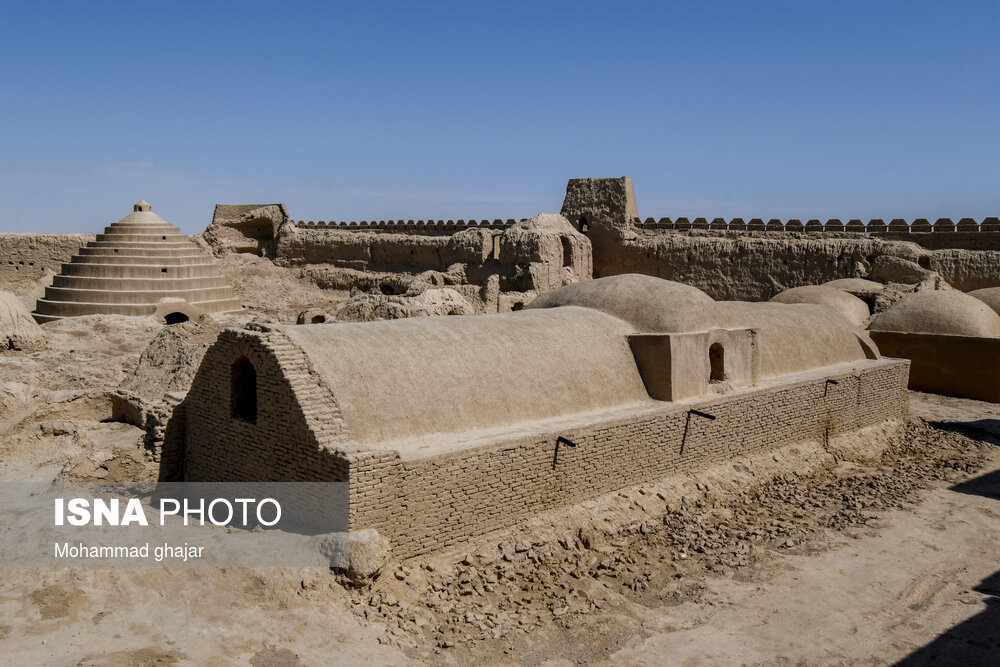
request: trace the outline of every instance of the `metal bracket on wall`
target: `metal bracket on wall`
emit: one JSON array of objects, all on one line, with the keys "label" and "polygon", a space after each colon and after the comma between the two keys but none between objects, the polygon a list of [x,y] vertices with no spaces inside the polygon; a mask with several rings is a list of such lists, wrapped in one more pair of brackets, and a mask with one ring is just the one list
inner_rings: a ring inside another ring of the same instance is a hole
[{"label": "metal bracket on wall", "polygon": [[679,454],[683,455],[690,424],[690,419],[692,414],[704,418],[711,420],[715,420],[717,418],[715,415],[695,409],[689,409],[689,410],[686,416],[684,429]]},{"label": "metal bracket on wall", "polygon": [[578,444],[563,436],[558,436],[556,444],[554,451],[552,465],[552,469],[555,470],[558,462],[559,444],[565,444],[572,448],[576,448]]}]

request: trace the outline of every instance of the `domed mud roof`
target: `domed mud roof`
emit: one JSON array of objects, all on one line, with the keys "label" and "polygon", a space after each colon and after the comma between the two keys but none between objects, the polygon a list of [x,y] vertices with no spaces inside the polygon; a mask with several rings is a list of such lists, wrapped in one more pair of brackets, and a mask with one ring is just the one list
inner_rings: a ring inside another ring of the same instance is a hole
[{"label": "domed mud roof", "polygon": [[612,315],[629,323],[639,332],[676,332],[699,331],[713,328],[720,316],[716,302],[708,295],[695,287],[642,274],[624,274],[577,283],[543,294],[529,304],[526,308],[546,308],[575,305],[594,309]]},{"label": "domed mud roof", "polygon": [[167,221],[159,215],[153,212],[149,203],[143,200],[133,205],[133,212],[119,220],[118,223],[137,224],[170,225]]},{"label": "domed mud roof", "polygon": [[904,297],[878,316],[871,324],[869,330],[956,335],[993,338],[1000,337],[1000,316],[986,304],[974,297],[956,290],[938,290],[912,293]]},{"label": "domed mud roof", "polygon": [[851,294],[832,286],[803,286],[790,289],[780,293],[769,300],[773,302],[791,304],[808,304],[825,305],[836,311],[852,325],[859,328],[863,328],[871,314],[865,302]]},{"label": "domed mud roof", "polygon": [[968,292],[969,295],[985,303],[996,312],[1000,315],[1000,287],[993,287],[989,288],[984,288]]}]

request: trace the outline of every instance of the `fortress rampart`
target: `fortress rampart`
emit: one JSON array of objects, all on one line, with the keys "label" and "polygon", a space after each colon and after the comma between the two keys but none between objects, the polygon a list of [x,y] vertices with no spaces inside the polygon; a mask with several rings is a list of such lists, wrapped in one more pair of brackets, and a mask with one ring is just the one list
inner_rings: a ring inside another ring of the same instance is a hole
[{"label": "fortress rampart", "polygon": [[[949,219],[808,220],[640,217],[629,178],[570,180],[561,212],[573,227],[591,241],[594,278],[635,272],[692,284],[719,299],[763,301],[791,287],[865,275],[877,257],[888,256],[911,261],[938,273],[957,289],[970,290],[1000,285],[1000,221],[997,217]],[[398,294],[415,277],[444,285],[475,286],[462,293],[482,302],[484,311],[505,310],[528,298],[539,282],[521,279],[527,272],[514,268],[498,269],[498,262],[518,262],[513,255],[501,258],[502,235],[522,223],[514,220],[409,220],[299,221],[276,227],[273,255],[278,263],[310,266],[315,278],[328,287],[380,287]],[[559,262],[559,252],[533,258],[535,273],[544,262]],[[495,293],[516,292],[512,298],[496,298]],[[575,279],[583,277],[582,266],[574,267]],[[544,285],[558,285],[558,281],[547,280]]]},{"label": "fortress rampart", "polygon": [[909,222],[903,219],[893,219],[887,224],[883,219],[872,219],[866,223],[857,218],[844,222],[839,219],[830,219],[824,222],[814,218],[804,223],[797,219],[782,220],[770,219],[766,222],[758,217],[747,221],[742,218],[734,218],[728,221],[722,218],[714,218],[710,222],[705,218],[690,219],[686,217],[655,219],[651,217],[641,221],[635,217],[632,224],[641,229],[688,230],[695,229],[727,231],[806,232],[838,232],[901,235],[932,233],[1000,232],[1000,217],[985,217],[981,223],[971,218],[963,218],[955,224],[951,218],[939,218],[933,223],[926,219],[919,218]]},{"label": "fortress rampart", "polygon": [[1000,285],[1000,228],[996,217],[973,219],[903,220],[847,220],[806,220],[695,218],[641,218],[630,178],[570,179],[561,213],[579,229],[585,230],[593,245],[595,278],[635,272],[695,285],[717,299],[761,301],[792,287],[818,284],[841,278],[864,277],[877,258],[885,256],[908,260],[937,273],[955,288],[965,291]]},{"label": "fortress rampart", "polygon": [[36,283],[46,275],[46,271],[57,273],[65,262],[83,246],[96,239],[96,234],[47,234],[25,233],[0,233],[0,283],[4,284],[6,289],[17,292],[28,291],[37,287]]},{"label": "fortress rampart", "polygon": [[296,221],[295,225],[300,228],[315,229],[327,229],[341,231],[366,231],[382,233],[438,235],[447,235],[472,228],[502,230],[512,227],[518,222],[513,219],[501,220],[429,220],[349,221],[330,222],[324,221]]},{"label": "fortress rampart", "polygon": [[844,222],[839,219],[831,219],[824,222],[815,219],[804,222],[795,218],[786,221],[775,219],[768,220],[735,218],[728,221],[719,217],[709,221],[705,218],[690,219],[683,217],[673,219],[666,217],[655,219],[650,217],[644,220],[634,219],[632,223],[634,228],[641,233],[661,231],[701,231],[718,233],[722,236],[756,234],[766,237],[789,238],[866,238],[912,242],[930,250],[945,249],[987,250],[1000,249],[1000,218],[987,216],[981,222],[966,217],[955,223],[951,218],[941,218],[932,223],[926,219],[917,218],[911,222],[897,218],[887,223],[879,218],[864,223],[857,218]]},{"label": "fortress rampart", "polygon": [[[949,248],[976,249],[991,249],[1000,247],[1000,217],[986,217],[981,222],[971,218],[963,218],[956,222],[949,218],[940,218],[933,222],[920,218],[910,221],[894,219],[887,223],[881,219],[874,219],[864,222],[859,219],[852,219],[845,222],[839,219],[801,221],[797,219],[755,219],[694,218],[647,217],[643,220],[634,217],[631,222],[635,229],[641,231],[683,231],[700,230],[720,232],[751,232],[805,234],[822,233],[831,237],[854,238],[858,235],[895,240],[913,241],[928,249]],[[379,233],[435,235],[450,235],[469,228],[503,230],[516,225],[515,219],[495,220],[402,220],[358,221],[296,221],[294,226],[307,229],[346,231],[365,231]]]}]

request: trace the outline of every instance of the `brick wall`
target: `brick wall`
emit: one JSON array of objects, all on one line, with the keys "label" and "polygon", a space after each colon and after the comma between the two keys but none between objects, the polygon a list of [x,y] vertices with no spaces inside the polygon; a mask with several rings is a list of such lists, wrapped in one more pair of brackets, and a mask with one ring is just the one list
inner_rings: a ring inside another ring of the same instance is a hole
[{"label": "brick wall", "polygon": [[[351,529],[374,528],[389,539],[397,556],[407,557],[454,545],[471,536],[507,527],[535,513],[683,471],[703,468],[726,459],[802,441],[814,441],[906,415],[907,362],[891,361],[870,362],[864,370],[836,375],[839,385],[828,384],[825,377],[784,386],[713,398],[686,405],[670,404],[653,412],[421,460],[407,461],[382,453],[356,461],[351,470]],[[718,416],[715,422],[687,414],[691,406]],[[555,442],[560,434],[579,444],[575,449]]]}]

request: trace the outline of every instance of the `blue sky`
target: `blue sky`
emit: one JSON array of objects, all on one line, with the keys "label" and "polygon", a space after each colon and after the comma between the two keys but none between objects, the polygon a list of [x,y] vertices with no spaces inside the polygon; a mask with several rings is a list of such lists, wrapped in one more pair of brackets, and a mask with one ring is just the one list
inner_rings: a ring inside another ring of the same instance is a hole
[{"label": "blue sky", "polygon": [[38,3],[0,2],[0,231],[94,231],[130,212],[132,202],[145,197],[161,215],[193,234],[209,223],[214,203],[285,202],[296,219],[506,218],[559,210],[569,177],[630,175],[642,216],[802,218],[981,217],[1000,214],[1000,2],[509,2],[304,3],[300,2]]}]

